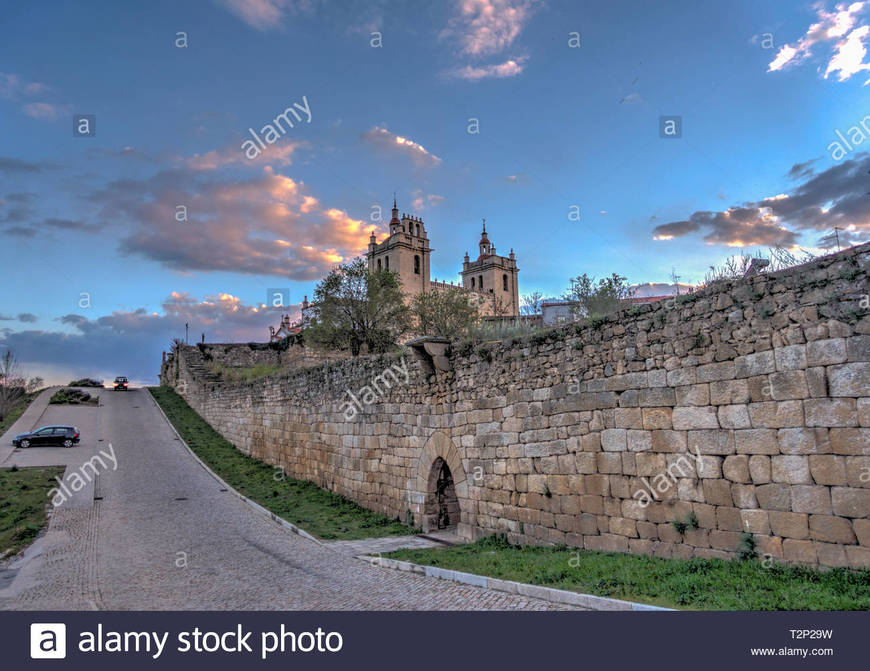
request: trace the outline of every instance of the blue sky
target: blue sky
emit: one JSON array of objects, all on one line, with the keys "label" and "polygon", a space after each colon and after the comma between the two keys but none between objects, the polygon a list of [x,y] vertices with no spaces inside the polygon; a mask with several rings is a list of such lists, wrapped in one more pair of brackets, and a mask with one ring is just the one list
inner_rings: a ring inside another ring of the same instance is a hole
[{"label": "blue sky", "polygon": [[[843,241],[856,242],[870,238],[870,178],[861,122],[868,117],[870,3],[728,2],[599,3],[520,0],[451,0],[443,3],[261,0],[191,2],[20,3],[5,9],[0,54],[0,262],[5,270],[0,305],[0,348],[11,347],[30,371],[63,383],[70,374],[155,380],[161,351],[191,323],[191,333],[216,341],[264,340],[279,311],[262,307],[268,288],[288,288],[295,304],[333,264],[362,252],[372,226],[382,235],[385,221],[373,217],[379,205],[386,216],[395,190],[402,210],[424,218],[432,241],[432,277],[455,280],[464,253],[475,249],[482,217],[499,252],[517,251],[521,291],[560,295],[573,275],[621,273],[634,283],[665,283],[674,267],[684,282],[700,282],[709,266],[732,254],[776,244],[819,249],[819,239],[839,225]],[[253,161],[244,156],[242,142],[292,105],[304,103],[309,111]],[[73,137],[73,115],[96,115],[95,137]],[[682,138],[660,138],[660,116],[681,116]],[[839,130],[850,145],[841,155],[832,148]]]}]

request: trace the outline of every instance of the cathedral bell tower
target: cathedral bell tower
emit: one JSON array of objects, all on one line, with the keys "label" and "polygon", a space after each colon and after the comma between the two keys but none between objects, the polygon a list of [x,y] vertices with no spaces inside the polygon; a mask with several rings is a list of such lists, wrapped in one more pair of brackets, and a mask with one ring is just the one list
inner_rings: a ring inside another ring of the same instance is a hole
[{"label": "cathedral bell tower", "polygon": [[488,238],[487,233],[485,227],[485,219],[483,219],[483,228],[481,238],[479,244],[480,253],[480,257],[485,257],[490,255],[491,251],[491,244]]},{"label": "cathedral bell tower", "polygon": [[394,193],[394,200],[391,219],[389,223],[389,236],[379,244],[373,231],[369,243],[367,256],[370,272],[381,270],[389,270],[398,273],[403,293],[409,298],[417,294],[430,291],[430,255],[432,250],[429,246],[429,241],[423,220],[413,215],[404,214],[400,217]]},{"label": "cathedral bell tower", "polygon": [[484,218],[479,245],[480,254],[475,261],[471,261],[466,253],[461,274],[463,287],[478,295],[482,313],[495,316],[518,316],[520,301],[518,289],[518,269],[513,249],[508,257],[499,256],[486,231]]}]

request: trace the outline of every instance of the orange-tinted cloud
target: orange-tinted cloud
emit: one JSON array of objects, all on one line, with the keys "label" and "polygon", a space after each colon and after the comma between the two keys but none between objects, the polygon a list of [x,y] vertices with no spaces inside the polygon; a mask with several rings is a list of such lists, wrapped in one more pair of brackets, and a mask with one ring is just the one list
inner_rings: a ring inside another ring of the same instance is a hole
[{"label": "orange-tinted cloud", "polygon": [[444,197],[436,194],[426,194],[420,189],[415,189],[412,193],[412,206],[415,211],[421,211],[430,207],[436,206],[443,202],[446,199]]},{"label": "orange-tinted cloud", "polygon": [[534,3],[530,0],[458,0],[456,11],[447,28],[442,32],[442,36],[458,38],[463,53],[472,56],[483,56],[498,53],[513,43],[531,16]]},{"label": "orange-tinted cloud", "polygon": [[300,280],[320,279],[334,265],[359,254],[366,249],[371,227],[340,209],[322,205],[318,199],[310,194],[306,185],[267,166],[257,175],[246,179],[221,177],[213,172],[184,168],[158,173],[146,181],[120,180],[110,184],[92,197],[101,207],[101,219],[115,221],[127,221],[132,230],[121,240],[120,251],[147,257],[177,271],[219,271],[282,276]]},{"label": "orange-tinted cloud", "polygon": [[536,4],[535,0],[458,0],[454,13],[446,29],[439,36],[459,43],[459,54],[474,62],[446,71],[447,76],[473,81],[491,78],[503,78],[517,76],[523,72],[527,57],[514,55],[497,63],[480,63],[481,58],[497,56],[511,47],[533,14]]},{"label": "orange-tinted cloud", "polygon": [[280,27],[282,23],[285,9],[291,4],[288,0],[218,0],[221,4],[243,21],[253,28],[264,31]]},{"label": "orange-tinted cloud", "polygon": [[274,144],[266,146],[261,152],[256,159],[248,159],[241,148],[241,144],[232,144],[218,150],[212,150],[202,155],[198,154],[182,159],[176,159],[180,163],[194,170],[208,171],[218,169],[229,165],[238,164],[255,166],[270,165],[284,167],[292,164],[292,156],[298,149],[308,146],[306,142],[293,140],[285,137]]}]

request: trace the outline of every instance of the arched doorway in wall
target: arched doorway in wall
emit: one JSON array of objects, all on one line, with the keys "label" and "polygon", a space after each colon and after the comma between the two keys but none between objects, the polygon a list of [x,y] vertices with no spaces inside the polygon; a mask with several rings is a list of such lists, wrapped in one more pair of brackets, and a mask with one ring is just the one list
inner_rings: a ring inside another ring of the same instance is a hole
[{"label": "arched doorway in wall", "polygon": [[442,529],[454,529],[460,521],[460,508],[452,473],[446,461],[439,457],[432,462],[427,483],[425,510],[427,526],[429,530]]},{"label": "arched doorway in wall", "polygon": [[469,498],[469,486],[459,450],[444,431],[436,431],[427,440],[417,459],[416,475],[409,484],[409,503],[413,510],[414,522],[426,532],[437,530],[441,524],[452,530],[461,538],[472,540],[472,519],[468,515],[473,506]]}]

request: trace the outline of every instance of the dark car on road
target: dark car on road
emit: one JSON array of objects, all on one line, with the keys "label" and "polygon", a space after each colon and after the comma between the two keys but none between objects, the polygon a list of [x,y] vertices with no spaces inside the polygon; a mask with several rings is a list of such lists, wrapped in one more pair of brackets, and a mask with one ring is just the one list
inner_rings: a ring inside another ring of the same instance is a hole
[{"label": "dark car on road", "polygon": [[48,445],[62,445],[69,448],[80,441],[80,433],[74,426],[46,426],[29,433],[18,434],[14,438],[12,442],[17,447],[25,448]]},{"label": "dark car on road", "polygon": [[128,391],[128,382],[127,378],[123,376],[115,377],[113,390],[121,390]]}]

